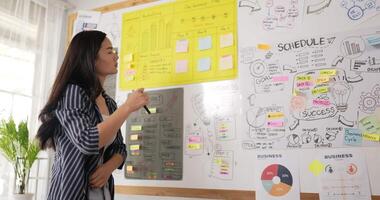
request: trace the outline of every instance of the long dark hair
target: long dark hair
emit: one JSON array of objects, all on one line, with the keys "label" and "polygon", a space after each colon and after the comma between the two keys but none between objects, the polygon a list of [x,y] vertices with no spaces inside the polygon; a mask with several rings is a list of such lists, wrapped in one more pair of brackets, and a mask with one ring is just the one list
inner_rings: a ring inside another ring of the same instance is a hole
[{"label": "long dark hair", "polygon": [[95,101],[96,97],[99,96],[103,89],[101,84],[95,72],[95,62],[102,43],[106,36],[105,33],[98,31],[84,31],[77,34],[71,41],[59,71],[53,85],[50,95],[46,104],[41,111],[39,115],[39,119],[42,123],[38,130],[36,138],[38,138],[41,149],[51,148],[55,149],[53,138],[57,131],[59,126],[59,121],[55,115],[54,111],[68,84],[76,84],[82,87],[89,96],[92,101]]}]

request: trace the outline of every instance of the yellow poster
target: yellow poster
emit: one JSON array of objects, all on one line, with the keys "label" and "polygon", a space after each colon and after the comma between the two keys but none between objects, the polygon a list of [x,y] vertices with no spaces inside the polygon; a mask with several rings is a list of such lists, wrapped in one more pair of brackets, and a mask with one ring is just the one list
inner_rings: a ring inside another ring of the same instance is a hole
[{"label": "yellow poster", "polygon": [[128,90],[142,87],[149,88],[221,80],[236,78],[237,72],[237,30],[236,0],[179,0],[177,1],[123,14],[120,62],[119,83],[120,90]]}]

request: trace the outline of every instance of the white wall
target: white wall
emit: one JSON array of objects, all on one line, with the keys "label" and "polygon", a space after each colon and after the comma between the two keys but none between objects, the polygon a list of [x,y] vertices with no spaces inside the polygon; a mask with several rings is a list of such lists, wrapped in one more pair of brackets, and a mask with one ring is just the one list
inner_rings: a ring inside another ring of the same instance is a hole
[{"label": "white wall", "polygon": [[111,4],[124,1],[126,0],[64,0],[77,7],[74,9],[79,10],[87,10],[96,8]]}]

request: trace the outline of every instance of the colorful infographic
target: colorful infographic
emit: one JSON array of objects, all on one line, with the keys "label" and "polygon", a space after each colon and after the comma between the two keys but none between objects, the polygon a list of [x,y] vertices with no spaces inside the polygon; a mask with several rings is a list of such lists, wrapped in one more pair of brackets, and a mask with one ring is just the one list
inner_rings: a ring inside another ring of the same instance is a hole
[{"label": "colorful infographic", "polygon": [[120,61],[121,66],[119,74],[119,89],[126,90],[142,87],[147,88],[229,79],[235,78],[237,73],[237,64],[236,49],[237,43],[236,18],[236,0],[230,0],[218,1],[210,0],[182,0],[174,2],[168,3],[138,11],[130,12],[123,14],[122,33]]},{"label": "colorful infographic", "polygon": [[293,181],[292,176],[289,170],[285,167],[279,164],[273,164],[267,167],[266,167],[262,173],[261,178],[262,183],[265,189],[270,195],[275,196],[282,196],[288,193],[291,189]]}]

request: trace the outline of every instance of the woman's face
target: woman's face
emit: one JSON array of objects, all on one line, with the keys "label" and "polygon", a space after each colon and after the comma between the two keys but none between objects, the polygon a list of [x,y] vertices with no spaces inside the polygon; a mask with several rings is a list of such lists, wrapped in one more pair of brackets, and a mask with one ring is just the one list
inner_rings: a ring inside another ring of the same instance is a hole
[{"label": "woman's face", "polygon": [[105,77],[108,75],[117,73],[117,61],[119,57],[118,58],[117,52],[115,52],[109,39],[105,38],[102,43],[97,58],[95,62],[95,67],[96,73],[98,76]]}]

